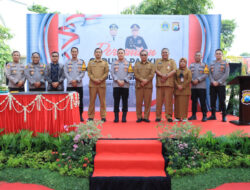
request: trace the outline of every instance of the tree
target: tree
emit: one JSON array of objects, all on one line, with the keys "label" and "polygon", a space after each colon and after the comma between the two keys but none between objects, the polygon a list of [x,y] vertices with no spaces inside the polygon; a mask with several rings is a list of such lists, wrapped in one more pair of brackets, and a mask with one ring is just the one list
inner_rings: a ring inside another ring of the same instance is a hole
[{"label": "tree", "polygon": [[240,56],[249,57],[250,57],[250,53],[246,52],[244,52],[240,54]]},{"label": "tree", "polygon": [[7,45],[7,41],[13,37],[10,33],[9,29],[1,25],[0,26],[0,84],[4,82],[2,80],[4,79],[3,74],[3,70],[5,63],[11,61],[11,50],[8,44]]},{"label": "tree", "polygon": [[207,11],[213,7],[212,0],[143,0],[137,7],[133,5],[129,8],[128,8],[121,12],[123,14],[159,14],[174,15],[178,15],[199,14],[205,14],[209,13]]},{"label": "tree", "polygon": [[34,12],[42,14],[44,13],[48,13],[48,8],[38,4],[34,4],[30,7],[28,7],[28,10]]},{"label": "tree", "polygon": [[33,12],[41,14],[50,13],[58,14],[61,12],[55,11],[53,12],[48,10],[48,8],[44,6],[38,4],[34,4],[30,7],[28,7],[28,10]]},{"label": "tree", "polygon": [[225,55],[229,49],[230,50],[231,47],[235,36],[234,35],[234,31],[236,27],[236,23],[235,20],[222,20],[221,35],[221,48],[224,52]]},{"label": "tree", "polygon": [[[201,14],[207,14],[209,9],[213,8],[212,0],[144,0],[137,6],[133,5],[120,13],[125,14],[155,14],[162,15],[160,14],[171,15],[178,15]],[[232,45],[234,37],[234,31],[236,27],[236,23],[235,20],[222,20],[221,39],[221,48],[223,51],[225,55]]]}]

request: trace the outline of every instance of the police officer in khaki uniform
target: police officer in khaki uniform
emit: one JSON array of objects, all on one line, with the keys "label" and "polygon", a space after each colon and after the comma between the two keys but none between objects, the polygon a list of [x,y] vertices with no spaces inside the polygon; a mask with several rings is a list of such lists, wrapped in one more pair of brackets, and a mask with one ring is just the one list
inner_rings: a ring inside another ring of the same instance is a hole
[{"label": "police officer in khaki uniform", "polygon": [[[134,73],[136,81],[136,107],[137,121],[135,122],[142,122],[140,121],[150,122],[149,118],[151,105],[152,97],[152,91],[153,87],[152,80],[154,76],[155,72],[155,65],[148,61],[148,53],[146,50],[142,50],[140,53],[141,62],[136,62],[134,68]],[[145,106],[144,113],[144,119],[142,116],[142,105],[144,101],[144,108]]]},{"label": "police officer in khaki uniform", "polygon": [[88,64],[88,75],[90,79],[89,82],[89,97],[90,97],[88,113],[88,119],[89,121],[93,120],[95,113],[95,104],[97,94],[99,96],[100,104],[100,111],[101,119],[104,123],[106,120],[106,99],[105,101],[106,95],[106,81],[109,71],[109,66],[107,62],[103,60],[102,59],[102,51],[100,48],[96,48],[94,52],[95,58],[95,59],[90,61]]},{"label": "police officer in khaki uniform", "polygon": [[48,88],[47,86],[48,91],[63,91],[64,89],[64,77],[65,79],[64,72],[64,65],[59,63],[59,53],[55,51],[51,53],[51,58],[52,62],[46,66],[46,79],[48,82]]},{"label": "police officer in khaki uniform", "polygon": [[216,110],[216,104],[217,96],[219,97],[219,101],[220,109],[222,112],[222,121],[226,123],[226,106],[225,102],[226,96],[226,81],[229,75],[229,64],[222,60],[223,53],[221,49],[216,49],[215,54],[216,59],[214,62],[210,64],[210,71],[209,75],[210,79],[210,94],[211,112],[211,116],[207,119],[210,120],[216,120],[216,114],[215,116]]},{"label": "police officer in khaki uniform", "polygon": [[203,122],[207,121],[207,114],[206,95],[206,79],[208,76],[209,71],[208,66],[204,63],[201,62],[202,58],[201,52],[196,52],[195,55],[195,63],[191,63],[189,67],[192,73],[192,78],[191,85],[192,83],[191,89],[192,109],[192,116],[187,120],[196,120],[197,104],[198,99],[199,99],[203,115],[202,120]]},{"label": "police officer in khaki uniform", "polygon": [[79,112],[80,110],[80,119],[83,123],[84,120],[82,116],[83,110],[83,88],[82,79],[84,76],[86,69],[85,61],[78,59],[78,54],[79,52],[77,47],[72,47],[71,50],[72,59],[67,61],[64,66],[64,74],[67,80],[67,91],[74,91],[78,92],[80,101]]},{"label": "police officer in khaki uniform", "polygon": [[23,92],[24,90],[25,77],[24,73],[25,67],[21,62],[20,64],[20,52],[18,51],[13,51],[12,56],[13,62],[7,64],[5,68],[6,77],[9,79],[9,85],[8,83],[9,91],[16,91]]},{"label": "police officer in khaki uniform", "polygon": [[32,52],[32,63],[30,63],[26,66],[25,73],[26,79],[28,80],[29,84],[29,91],[45,91],[45,64],[41,63],[40,62],[40,55],[38,52],[34,52],[33,54]]},{"label": "police officer in khaki uniform", "polygon": [[174,85],[174,76],[176,72],[177,67],[175,62],[173,59],[169,59],[169,51],[167,48],[163,48],[161,52],[162,56],[162,59],[158,59],[155,64],[156,66],[156,72],[157,76],[156,83],[157,90],[156,95],[156,122],[160,122],[161,120],[162,108],[163,102],[165,105],[165,115],[168,122],[172,122],[173,105]]}]

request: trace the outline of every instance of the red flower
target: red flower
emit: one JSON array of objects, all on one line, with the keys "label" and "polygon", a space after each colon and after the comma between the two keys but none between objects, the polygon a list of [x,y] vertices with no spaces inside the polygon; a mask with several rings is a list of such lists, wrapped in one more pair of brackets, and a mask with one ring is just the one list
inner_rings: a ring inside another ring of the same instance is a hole
[{"label": "red flower", "polygon": [[87,166],[86,162],[84,165],[83,163],[83,167],[87,167]]},{"label": "red flower", "polygon": [[51,152],[52,155],[56,154],[54,153],[56,152]]},{"label": "red flower", "polygon": [[61,159],[56,159],[56,162],[59,162],[60,160]]},{"label": "red flower", "polygon": [[62,167],[60,166],[62,165],[58,164],[59,167]]},{"label": "red flower", "polygon": [[83,159],[86,161],[88,161],[88,158],[86,157]]}]

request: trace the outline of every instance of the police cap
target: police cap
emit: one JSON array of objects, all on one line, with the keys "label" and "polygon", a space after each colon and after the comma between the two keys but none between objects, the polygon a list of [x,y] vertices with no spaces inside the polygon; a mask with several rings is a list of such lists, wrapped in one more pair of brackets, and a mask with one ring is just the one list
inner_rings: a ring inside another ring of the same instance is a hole
[{"label": "police cap", "polygon": [[130,28],[133,30],[139,30],[140,28],[141,27],[137,24],[132,24]]},{"label": "police cap", "polygon": [[117,30],[118,28],[119,27],[115,24],[112,24],[109,26],[110,30]]}]

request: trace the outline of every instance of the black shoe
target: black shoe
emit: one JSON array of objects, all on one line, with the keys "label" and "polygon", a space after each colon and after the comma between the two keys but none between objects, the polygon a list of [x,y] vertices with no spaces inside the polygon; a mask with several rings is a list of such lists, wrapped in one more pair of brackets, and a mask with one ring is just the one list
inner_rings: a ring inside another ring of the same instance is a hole
[{"label": "black shoe", "polygon": [[156,122],[161,122],[161,119],[160,118],[156,118],[155,121]]},{"label": "black shoe", "polygon": [[80,121],[83,122],[84,122],[84,120],[82,116],[80,116]]},{"label": "black shoe", "polygon": [[116,123],[119,122],[119,112],[114,112],[115,116],[114,122]]},{"label": "black shoe", "polygon": [[172,118],[168,118],[167,121],[169,122],[173,122]]},{"label": "black shoe", "polygon": [[197,120],[196,115],[192,115],[192,116],[187,119],[190,120],[196,120],[196,118]]},{"label": "black shoe", "polygon": [[143,121],[149,123],[151,121],[148,119],[143,119]]},{"label": "black shoe", "polygon": [[88,121],[93,121],[93,118],[88,118],[87,122]]},{"label": "black shoe", "polygon": [[216,116],[215,115],[211,115],[208,119],[207,117],[207,120],[216,120]]},{"label": "black shoe", "polygon": [[207,116],[205,115],[203,115],[202,122],[206,122],[207,120]]},{"label": "black shoe", "polygon": [[136,122],[138,123],[143,121],[142,117],[141,119],[140,117],[139,120],[138,118]]},{"label": "black shoe", "polygon": [[222,118],[222,122],[227,122],[226,116],[223,116]]},{"label": "black shoe", "polygon": [[127,112],[123,112],[122,117],[122,122],[126,122],[126,120]]},{"label": "black shoe", "polygon": [[102,118],[101,120],[102,122],[106,122],[106,118]]}]

